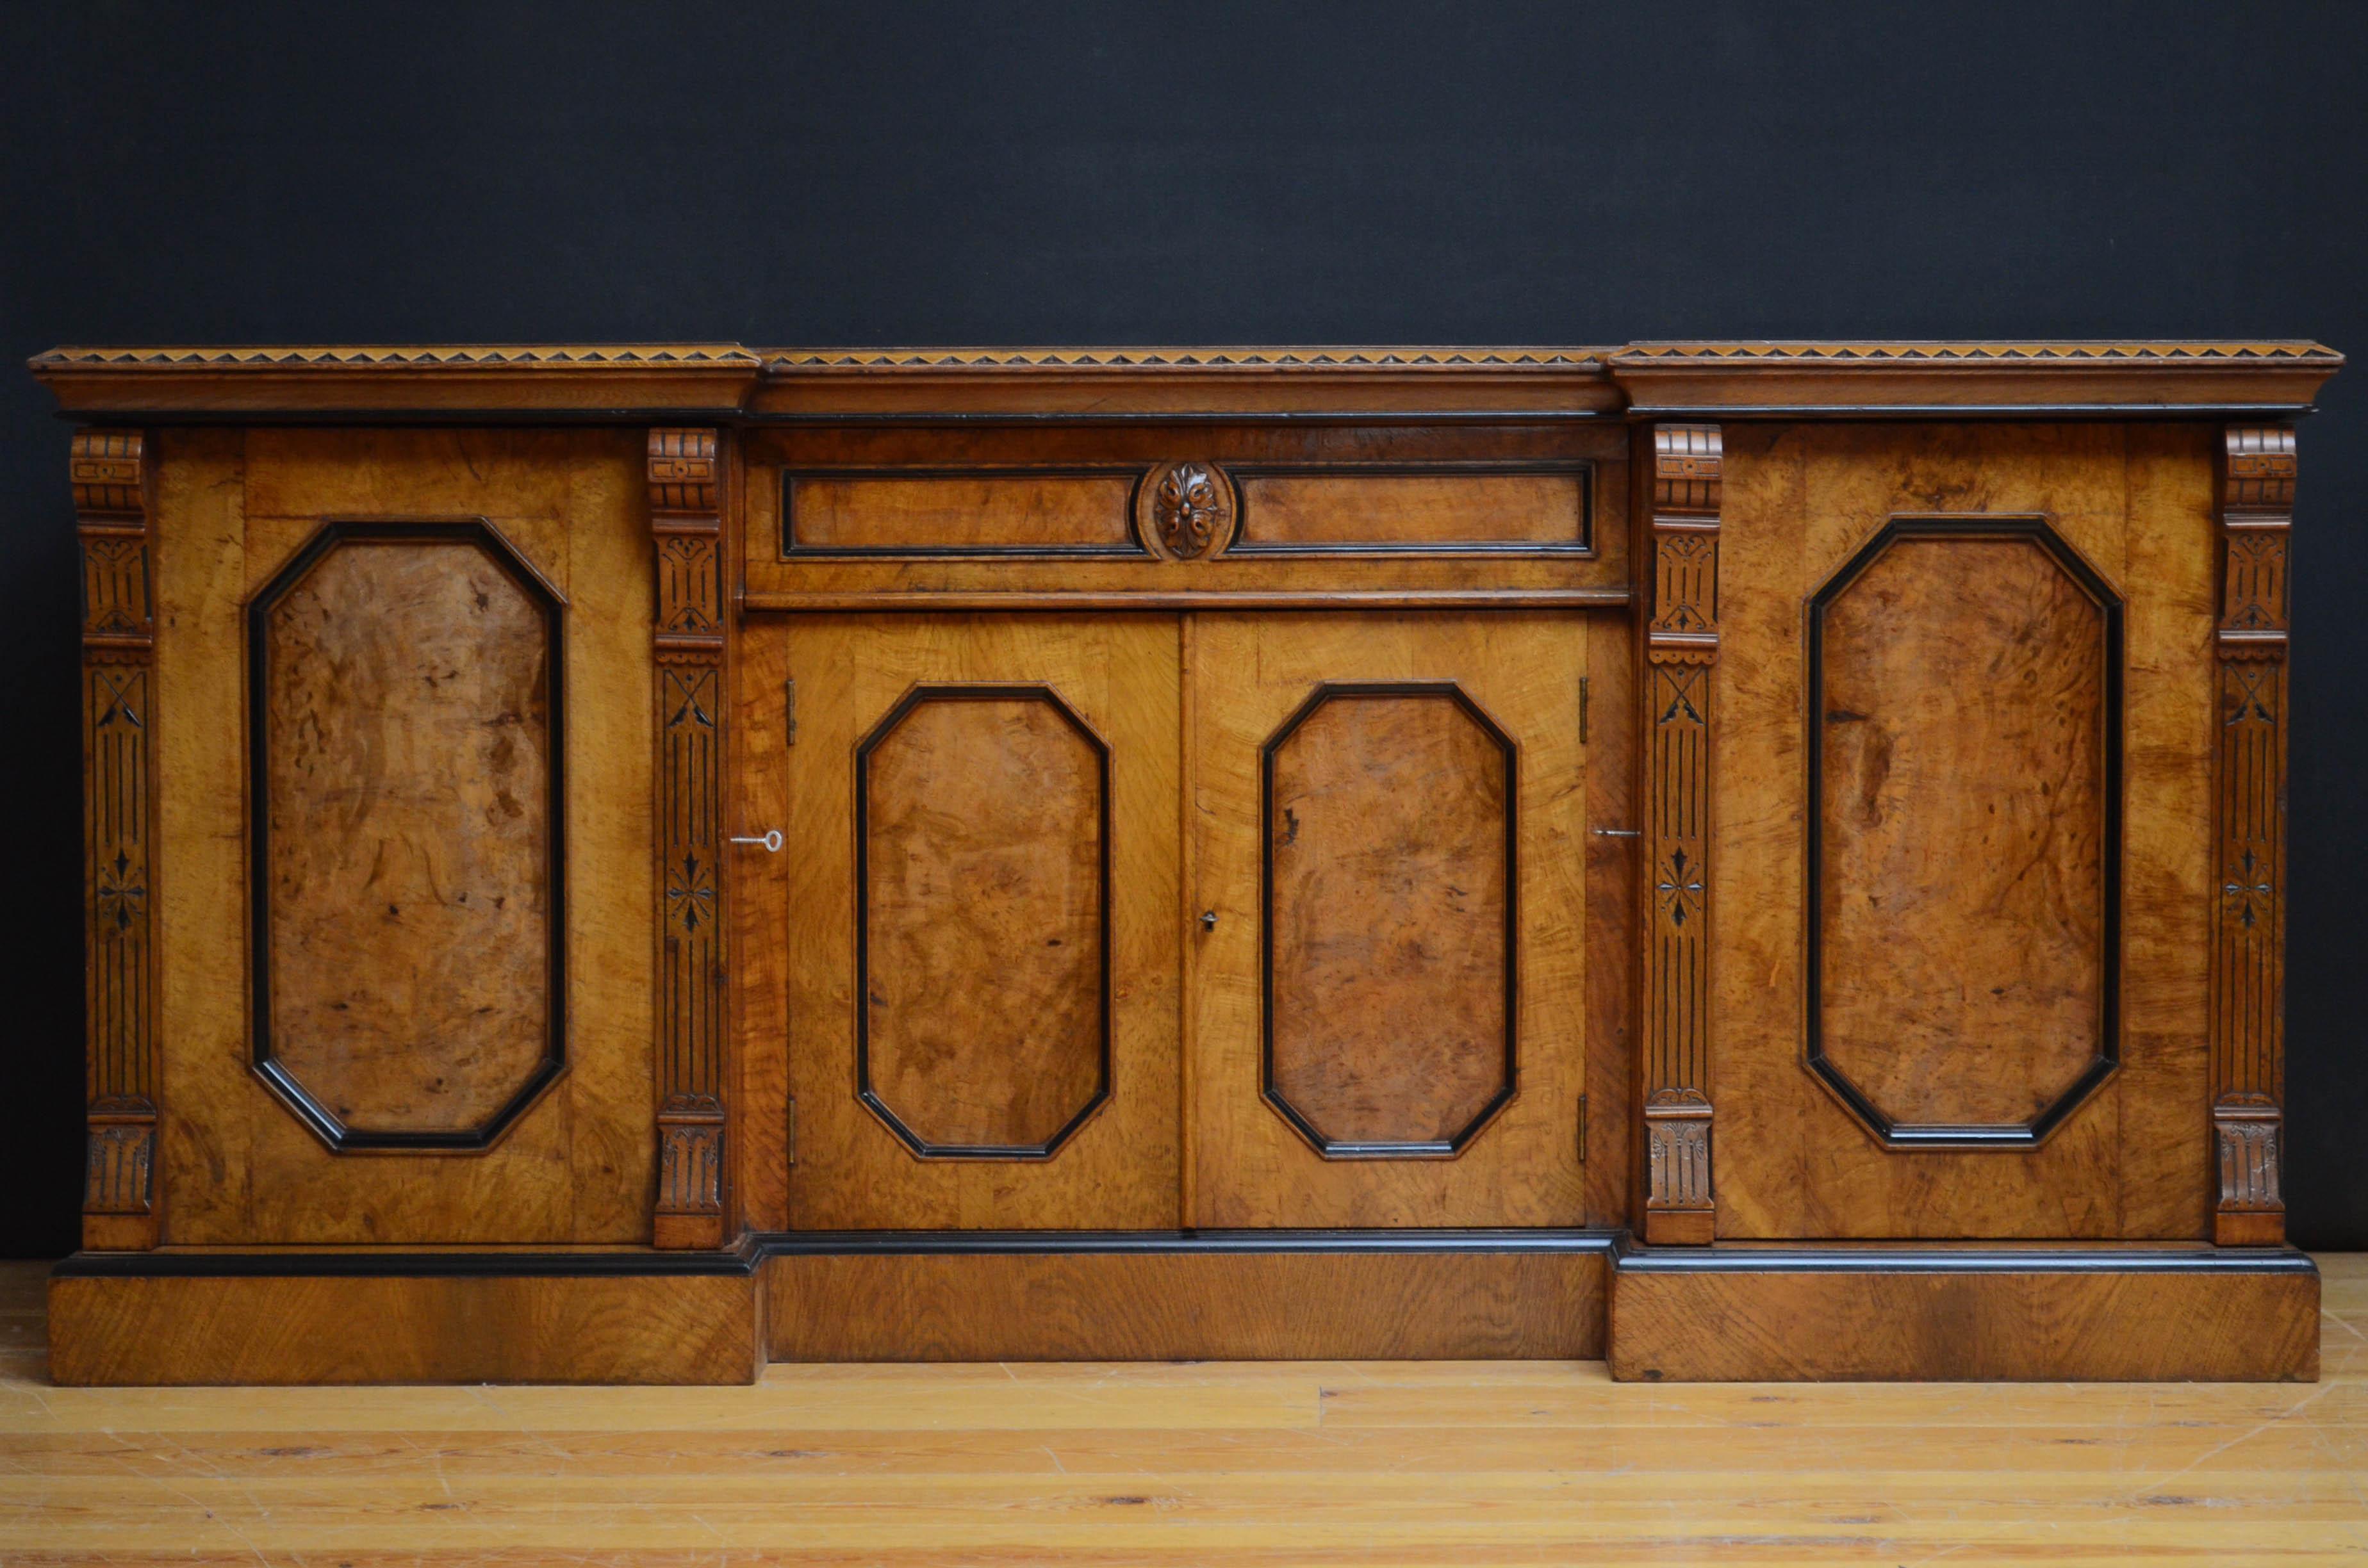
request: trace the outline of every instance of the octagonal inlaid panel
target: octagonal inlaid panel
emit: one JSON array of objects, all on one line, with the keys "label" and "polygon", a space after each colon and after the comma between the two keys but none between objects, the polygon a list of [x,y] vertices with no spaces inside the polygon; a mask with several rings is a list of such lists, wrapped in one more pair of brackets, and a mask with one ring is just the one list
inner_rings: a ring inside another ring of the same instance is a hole
[{"label": "octagonal inlaid panel", "polygon": [[1320,687],[1267,744],[1264,753],[1265,870],[1264,970],[1266,1098],[1324,1153],[1337,1158],[1449,1154],[1461,1148],[1511,1096],[1514,1081],[1515,745],[1492,721],[1452,683],[1334,684]]},{"label": "octagonal inlaid panel", "polygon": [[1109,758],[1103,744],[1048,687],[927,686],[913,689],[858,749],[859,1095],[895,1133],[925,1158],[1048,1157],[1109,1095]]},{"label": "octagonal inlaid panel", "polygon": [[2116,1057],[2121,607],[2108,587],[2040,518],[1896,518],[1813,599],[1811,616],[1812,872],[1810,1065],[1867,1124],[1895,1143],[2020,1142],[2042,1137],[2109,1073]]},{"label": "octagonal inlaid panel", "polygon": [[475,1148],[494,1138],[559,1071],[563,1061],[560,606],[555,595],[486,524],[341,523],[326,527],[249,605],[255,1061],[265,1080],[317,1134],[336,1148]]}]

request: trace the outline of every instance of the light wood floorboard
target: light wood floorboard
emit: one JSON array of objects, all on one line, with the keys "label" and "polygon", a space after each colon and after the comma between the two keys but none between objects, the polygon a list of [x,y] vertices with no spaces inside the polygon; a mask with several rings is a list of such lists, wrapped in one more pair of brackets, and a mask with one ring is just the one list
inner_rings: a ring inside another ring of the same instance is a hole
[{"label": "light wood floorboard", "polygon": [[1749,1564],[2368,1563],[2368,1256],[2325,1256],[2324,1380],[2317,1385],[1613,1385],[1600,1362],[773,1367],[755,1388],[55,1389],[42,1373],[41,1265],[0,1265],[0,1562],[575,1563],[1245,1563],[1418,1564],[1704,1562]]}]

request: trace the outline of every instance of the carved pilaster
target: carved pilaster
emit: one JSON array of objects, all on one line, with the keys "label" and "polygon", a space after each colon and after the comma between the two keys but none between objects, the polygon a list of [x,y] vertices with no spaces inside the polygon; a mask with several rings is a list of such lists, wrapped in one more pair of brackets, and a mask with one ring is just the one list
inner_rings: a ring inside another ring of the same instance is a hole
[{"label": "carved pilaster", "polygon": [[1654,1244],[1707,1244],[1714,1233],[1710,1085],[1710,795],[1714,663],[1718,647],[1718,534],[1723,483],[1721,433],[1715,426],[1664,425],[1656,429],[1650,547],[1651,613],[1646,631],[1645,902],[1643,1105],[1645,1158],[1645,1240]]},{"label": "carved pilaster", "polygon": [[2216,866],[2211,1000],[2212,1114],[2218,1187],[2213,1232],[2220,1244],[2276,1244],[2283,1241],[2283,1208],[2280,1182],[2283,1051],[2283,943],[2289,542],[2296,470],[2294,431],[2283,426],[2231,426],[2226,431],[2220,527],[2224,571],[2217,631],[2214,834]]},{"label": "carved pilaster", "polygon": [[660,1247],[711,1248],[723,1244],[725,990],[720,812],[724,652],[719,440],[712,429],[653,429],[647,443],[647,472],[656,581],[655,654],[658,955],[655,1059],[658,1142],[654,1243]]},{"label": "carved pilaster", "polygon": [[85,429],[73,438],[71,473],[81,554],[86,925],[86,1150],[83,1244],[92,1249],[146,1249],[158,1244],[161,1208],[154,1174],[159,1089],[155,1010],[157,963],[153,923],[155,862],[154,824],[154,630],[149,555],[153,487],[141,432]]}]

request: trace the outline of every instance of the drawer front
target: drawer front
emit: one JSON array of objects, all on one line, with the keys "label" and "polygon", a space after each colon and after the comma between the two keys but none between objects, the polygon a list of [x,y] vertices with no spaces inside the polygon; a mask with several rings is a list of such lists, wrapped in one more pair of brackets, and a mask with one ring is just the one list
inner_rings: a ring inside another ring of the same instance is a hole
[{"label": "drawer front", "polygon": [[1129,425],[1027,430],[765,430],[746,437],[746,602],[754,610],[1021,608],[1030,603],[1096,608],[1350,605],[1570,607],[1625,602],[1626,463],[1619,430],[1595,427],[1293,428]]}]

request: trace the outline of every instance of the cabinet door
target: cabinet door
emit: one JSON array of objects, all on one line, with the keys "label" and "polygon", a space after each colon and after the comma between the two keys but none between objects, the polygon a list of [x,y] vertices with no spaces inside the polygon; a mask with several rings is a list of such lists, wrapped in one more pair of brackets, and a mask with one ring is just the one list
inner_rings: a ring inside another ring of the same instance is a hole
[{"label": "cabinet door", "polygon": [[1173,619],[803,618],[748,634],[753,663],[778,666],[795,685],[795,732],[787,757],[778,937],[787,953],[786,1020],[796,1145],[788,1213],[795,1228],[1167,1228],[1178,1223],[1178,832],[1179,637]]},{"label": "cabinet door", "polygon": [[1583,622],[1544,616],[1199,616],[1188,631],[1188,885],[1198,911],[1188,949],[1186,1026],[1193,1149],[1189,1208],[1202,1226],[1519,1226],[1579,1223],[1583,1207],[1577,1142],[1584,1028]]}]

